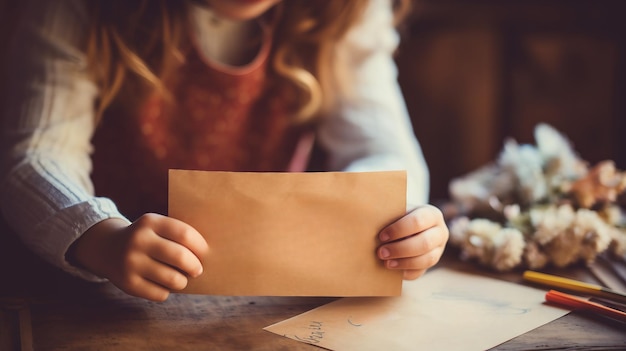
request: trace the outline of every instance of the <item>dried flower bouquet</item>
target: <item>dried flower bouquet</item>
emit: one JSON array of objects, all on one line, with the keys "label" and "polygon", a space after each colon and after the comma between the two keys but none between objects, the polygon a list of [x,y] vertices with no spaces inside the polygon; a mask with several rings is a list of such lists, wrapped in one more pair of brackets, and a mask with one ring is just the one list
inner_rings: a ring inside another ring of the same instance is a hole
[{"label": "dried flower bouquet", "polygon": [[453,180],[450,184],[451,208],[456,209],[456,215],[450,222],[450,244],[459,248],[463,259],[475,260],[498,271],[506,271],[519,267],[538,269],[548,265],[563,267],[582,261],[589,263],[594,261],[598,255],[605,252],[622,260],[626,260],[626,216],[619,202],[626,187],[626,173],[616,169],[614,162],[609,160],[601,162],[591,167],[577,155],[566,138],[548,124],[538,124],[533,132],[537,145],[521,145],[513,140],[507,140],[497,160],[462,177]]}]

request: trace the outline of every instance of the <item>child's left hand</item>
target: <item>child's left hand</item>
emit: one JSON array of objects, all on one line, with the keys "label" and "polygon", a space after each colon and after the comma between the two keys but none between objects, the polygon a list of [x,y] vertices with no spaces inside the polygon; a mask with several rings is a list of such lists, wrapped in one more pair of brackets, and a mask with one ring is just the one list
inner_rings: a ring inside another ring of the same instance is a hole
[{"label": "child's left hand", "polygon": [[413,280],[423,275],[427,269],[435,265],[439,260],[443,252],[449,236],[449,232],[442,213],[439,209],[431,205],[424,205],[415,209],[379,232],[379,238],[382,244],[377,251],[378,257],[384,261],[386,267],[390,269],[404,270],[404,279]]}]

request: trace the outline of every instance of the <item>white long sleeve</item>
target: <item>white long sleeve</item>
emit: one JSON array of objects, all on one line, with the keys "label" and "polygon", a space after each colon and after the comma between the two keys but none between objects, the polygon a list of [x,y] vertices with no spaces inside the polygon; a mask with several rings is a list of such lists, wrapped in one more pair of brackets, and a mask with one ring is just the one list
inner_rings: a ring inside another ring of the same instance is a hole
[{"label": "white long sleeve", "polygon": [[338,45],[335,59],[337,74],[342,79],[350,79],[350,91],[346,91],[339,99],[339,107],[321,127],[318,134],[319,143],[328,151],[331,168],[335,170],[358,171],[387,170],[406,170],[408,175],[407,186],[407,209],[426,203],[428,199],[429,181],[428,169],[419,144],[414,135],[410,119],[397,80],[397,69],[392,56],[399,43],[399,36],[394,27],[391,0],[372,0],[362,22],[351,30],[343,41]]},{"label": "white long sleeve", "polygon": [[94,197],[92,184],[89,177],[91,169],[91,136],[94,129],[94,100],[97,93],[96,86],[86,77],[86,61],[84,53],[80,49],[84,43],[87,25],[82,1],[63,0],[53,1],[36,1],[24,0],[24,16],[9,47],[8,65],[4,69],[5,80],[2,90],[3,101],[1,136],[2,161],[1,166],[0,200],[2,212],[7,221],[27,246],[45,260],[64,270],[89,280],[100,280],[95,276],[72,265],[64,258],[69,246],[92,225],[107,218],[124,218],[109,199]]}]

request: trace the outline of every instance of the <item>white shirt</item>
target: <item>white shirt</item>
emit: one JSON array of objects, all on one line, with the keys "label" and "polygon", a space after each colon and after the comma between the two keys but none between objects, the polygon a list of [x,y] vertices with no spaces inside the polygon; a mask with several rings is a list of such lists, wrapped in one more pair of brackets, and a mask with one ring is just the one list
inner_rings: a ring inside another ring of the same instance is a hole
[{"label": "white shirt", "polygon": [[[2,123],[0,130],[0,203],[3,216],[26,245],[45,260],[66,271],[89,280],[99,280],[96,276],[69,263],[65,258],[68,248],[91,226],[107,218],[125,218],[110,199],[95,196],[90,178],[92,145],[90,140],[94,132],[94,103],[99,90],[88,76],[85,48],[89,23],[83,0],[22,0],[25,11],[8,49],[10,55],[3,73],[0,112]],[[390,0],[372,0],[362,22],[353,28],[337,47],[333,62],[336,73],[352,77],[352,93],[339,96],[338,108],[319,126],[317,141],[328,151],[330,170],[357,171],[390,170],[407,170],[407,208],[427,202],[429,185],[427,166],[413,131],[397,80],[397,70],[392,56],[400,39],[394,28]],[[198,22],[193,27],[194,35],[202,41],[227,33]],[[219,57],[220,53],[231,49],[211,43],[199,44],[208,56]],[[202,7],[190,6],[191,18],[197,20],[204,16]]]}]

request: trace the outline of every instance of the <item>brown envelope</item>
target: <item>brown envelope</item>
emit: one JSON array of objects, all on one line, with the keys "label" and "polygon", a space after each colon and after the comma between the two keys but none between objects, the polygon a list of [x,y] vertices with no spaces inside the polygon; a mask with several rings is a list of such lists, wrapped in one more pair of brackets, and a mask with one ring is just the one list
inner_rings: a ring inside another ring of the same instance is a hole
[{"label": "brown envelope", "polygon": [[191,279],[183,293],[221,295],[319,296],[396,296],[401,294],[403,273],[386,269],[376,255],[377,235],[380,230],[406,213],[406,175],[405,171],[371,172],[271,173],[209,172],[203,171],[169,170],[169,215],[193,226],[206,238],[210,248],[209,253],[201,259],[205,272],[197,279]]}]

